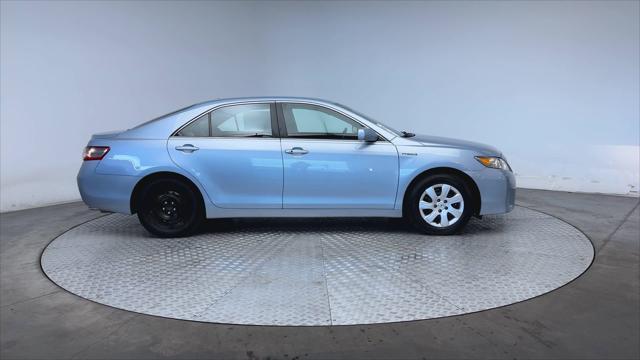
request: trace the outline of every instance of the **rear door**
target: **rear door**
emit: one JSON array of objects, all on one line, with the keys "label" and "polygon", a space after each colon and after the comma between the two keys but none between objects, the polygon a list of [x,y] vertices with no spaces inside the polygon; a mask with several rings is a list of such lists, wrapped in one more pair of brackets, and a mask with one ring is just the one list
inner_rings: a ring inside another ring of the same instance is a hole
[{"label": "rear door", "polygon": [[394,145],[382,138],[378,141],[371,143],[357,140],[357,132],[363,125],[345,115],[321,106],[301,103],[278,103],[278,117],[281,129],[284,170],[283,208],[310,208],[325,209],[329,208],[380,209],[394,209],[398,180],[398,154]]},{"label": "rear door", "polygon": [[216,206],[224,208],[282,208],[283,171],[282,156],[274,103],[246,103],[223,106],[201,116],[178,131],[168,140],[168,150],[174,162],[200,181],[210,199]]}]

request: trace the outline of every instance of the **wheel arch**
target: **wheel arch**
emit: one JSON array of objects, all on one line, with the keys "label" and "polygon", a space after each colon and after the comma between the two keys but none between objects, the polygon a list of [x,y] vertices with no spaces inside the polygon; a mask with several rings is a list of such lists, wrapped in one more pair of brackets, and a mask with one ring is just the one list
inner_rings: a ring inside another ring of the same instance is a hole
[{"label": "wheel arch", "polygon": [[463,179],[471,191],[471,195],[473,199],[473,206],[474,206],[472,214],[477,216],[480,212],[481,206],[481,197],[479,189],[473,178],[464,172],[458,169],[450,167],[436,167],[425,170],[414,177],[405,189],[403,196],[403,202],[402,206],[403,216],[405,213],[406,207],[408,203],[407,199],[412,188],[419,181],[428,176],[439,174],[447,174],[457,176]]},{"label": "wheel arch", "polygon": [[205,209],[204,197],[199,187],[189,178],[179,173],[168,171],[159,171],[147,175],[140,179],[136,184],[133,189],[130,200],[130,206],[131,214],[136,214],[139,204],[139,196],[144,186],[157,179],[176,179],[184,182],[193,189],[200,202],[202,209]]}]

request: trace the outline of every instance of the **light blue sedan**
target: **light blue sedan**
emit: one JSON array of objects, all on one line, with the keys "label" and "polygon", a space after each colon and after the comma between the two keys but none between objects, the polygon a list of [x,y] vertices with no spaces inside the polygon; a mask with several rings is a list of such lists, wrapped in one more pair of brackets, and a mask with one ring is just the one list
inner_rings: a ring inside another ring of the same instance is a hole
[{"label": "light blue sedan", "polygon": [[83,163],[77,178],[82,199],[89,207],[111,212],[137,214],[141,223],[149,232],[162,237],[186,236],[196,231],[205,218],[260,217],[404,217],[420,230],[429,234],[451,234],[461,229],[472,216],[510,212],[514,206],[515,178],[503,155],[493,147],[472,142],[400,132],[337,103],[306,98],[262,97],[216,100],[190,106],[125,131],[93,135],[85,150]]}]

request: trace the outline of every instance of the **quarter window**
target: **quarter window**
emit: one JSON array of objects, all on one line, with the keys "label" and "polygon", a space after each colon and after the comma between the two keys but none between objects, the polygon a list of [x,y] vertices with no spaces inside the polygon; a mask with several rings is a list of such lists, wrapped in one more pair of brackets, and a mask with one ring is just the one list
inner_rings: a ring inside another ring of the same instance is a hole
[{"label": "quarter window", "polygon": [[180,136],[201,137],[205,136],[220,137],[272,137],[271,114],[270,104],[245,104],[238,105],[226,106],[209,113],[202,116],[186,127],[176,135]]},{"label": "quarter window", "polygon": [[179,131],[178,136],[189,137],[208,137],[210,133],[209,124],[209,114],[204,114],[183,129]]},{"label": "quarter window", "polygon": [[332,110],[315,105],[299,104],[282,104],[282,108],[288,137],[335,139],[357,139],[358,129],[364,128],[363,126],[349,118]]}]

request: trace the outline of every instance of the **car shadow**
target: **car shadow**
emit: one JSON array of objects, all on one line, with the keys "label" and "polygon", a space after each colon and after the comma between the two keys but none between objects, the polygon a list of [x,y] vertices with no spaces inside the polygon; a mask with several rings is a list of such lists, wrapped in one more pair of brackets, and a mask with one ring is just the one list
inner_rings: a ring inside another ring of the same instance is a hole
[{"label": "car shadow", "polygon": [[[422,233],[416,229],[407,221],[401,218],[228,218],[224,219],[206,219],[198,234],[230,233],[241,231],[250,233],[271,232],[294,233],[313,233],[317,232],[328,233],[342,233],[352,231],[360,231],[384,233],[399,233],[420,235]],[[468,224],[457,235],[473,235],[504,231],[504,224],[493,221],[489,224],[481,219],[471,218]]]}]

